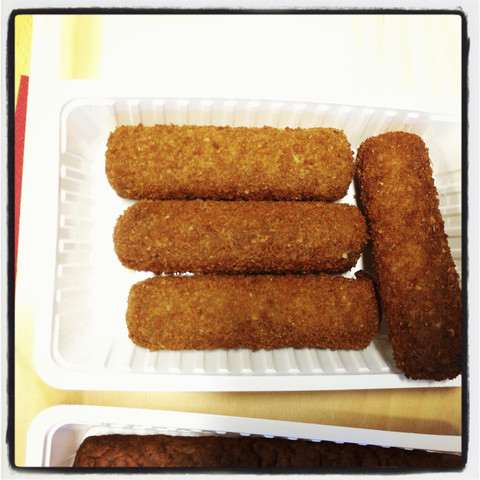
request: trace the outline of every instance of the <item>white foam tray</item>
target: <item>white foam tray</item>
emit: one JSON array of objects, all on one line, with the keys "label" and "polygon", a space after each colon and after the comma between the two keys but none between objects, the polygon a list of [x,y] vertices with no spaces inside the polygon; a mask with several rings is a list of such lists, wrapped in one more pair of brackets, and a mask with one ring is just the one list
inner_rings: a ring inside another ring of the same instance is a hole
[{"label": "white foam tray", "polygon": [[331,441],[339,443],[352,443],[425,450],[437,452],[461,453],[461,436],[433,435],[355,428],[253,418],[169,411],[76,405],[59,405],[44,410],[32,421],[27,434],[25,467],[67,467],[72,466],[75,455],[81,443],[87,436],[111,434],[136,434],[143,435],[154,434],[199,436],[204,435],[261,435],[267,437],[281,437],[291,439],[305,439],[313,441]]},{"label": "white foam tray", "polygon": [[[459,386],[462,379],[439,382],[408,380],[395,368],[384,328],[370,346],[362,351],[334,351],[319,349],[287,349],[252,352],[248,350],[212,351],[149,352],[136,346],[129,340],[125,320],[127,296],[132,284],[150,275],[128,270],[121,265],[113,251],[112,232],[117,218],[132,201],[119,198],[107,182],[104,168],[106,143],[110,131],[120,124],[160,123],[298,127],[328,126],[344,129],[354,151],[366,137],[390,130],[402,130],[420,134],[429,147],[446,228],[457,267],[461,274],[461,129],[458,120],[425,113],[352,106],[293,102],[232,99],[182,99],[133,96],[126,92],[115,92],[95,82],[67,82],[57,98],[58,130],[46,134],[42,140],[44,147],[55,153],[56,181],[52,204],[42,211],[54,217],[55,232],[49,236],[55,243],[53,278],[47,278],[39,301],[41,305],[36,315],[34,362],[40,376],[55,388],[105,390],[304,390],[392,388]],[[355,203],[355,187],[353,181],[347,196],[340,201]],[[356,267],[345,275],[349,276],[364,266],[362,256]]]}]

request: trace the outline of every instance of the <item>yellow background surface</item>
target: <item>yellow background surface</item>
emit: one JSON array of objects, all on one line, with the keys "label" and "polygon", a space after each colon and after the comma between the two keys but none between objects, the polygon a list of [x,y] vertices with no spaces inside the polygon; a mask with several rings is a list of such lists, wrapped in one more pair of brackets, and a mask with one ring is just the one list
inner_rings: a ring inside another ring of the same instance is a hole
[{"label": "yellow background surface", "polygon": [[[377,429],[433,434],[461,435],[461,388],[347,391],[271,392],[212,393],[208,392],[110,392],[57,390],[44,383],[36,373],[33,363],[33,317],[27,305],[17,304],[16,310],[15,379],[15,464],[22,467],[25,460],[26,433],[33,418],[46,407],[62,404],[77,404],[161,409],[202,413],[211,413]],[[98,78],[100,66],[102,27],[102,16],[70,16],[64,18],[61,23],[60,80]],[[16,20],[15,78],[17,90],[20,75],[29,75],[30,56],[33,24],[31,16],[19,16]]]}]

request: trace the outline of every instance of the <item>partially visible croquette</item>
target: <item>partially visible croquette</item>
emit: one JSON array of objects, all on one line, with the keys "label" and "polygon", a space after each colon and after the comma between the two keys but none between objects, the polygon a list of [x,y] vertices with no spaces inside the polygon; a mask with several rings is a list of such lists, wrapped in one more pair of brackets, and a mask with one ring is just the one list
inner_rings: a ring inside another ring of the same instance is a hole
[{"label": "partially visible croquette", "polygon": [[301,467],[391,467],[444,468],[461,467],[463,458],[459,455],[421,450],[408,450],[396,447],[389,448],[373,445],[364,445],[326,441],[311,441],[304,439],[291,439],[280,437],[217,435],[200,435],[196,436],[152,434],[106,434],[88,436],[81,443],[75,455],[73,467],[121,468],[130,467],[225,468],[256,467]]},{"label": "partially visible croquette", "polygon": [[361,192],[361,202],[367,217],[372,246],[373,265],[377,276],[379,294],[388,327],[388,333],[397,367],[409,378],[437,380],[452,379],[461,372],[461,291],[457,274],[445,232],[428,152],[423,140],[418,135],[402,132],[390,132],[365,140],[358,149],[357,164],[357,174]]},{"label": "partially visible croquette", "polygon": [[126,320],[130,338],[137,345],[153,351],[157,350],[272,349],[287,347],[301,348],[366,349],[379,331],[379,310],[373,281],[361,271],[356,279],[329,275],[224,275],[166,276],[153,277],[133,285],[129,294]]},{"label": "partially visible croquette", "polygon": [[265,126],[261,128],[247,127],[179,125],[140,126],[119,126],[109,135],[106,154],[106,175],[111,185],[120,197],[132,199],[201,199],[312,200],[334,201],[345,196],[353,178],[354,170],[353,152],[344,132],[331,128],[290,128],[282,129]]},{"label": "partially visible croquette", "polygon": [[320,202],[210,201],[196,200],[190,201],[140,200],[128,208],[118,219],[113,234],[115,251],[122,264],[130,269],[163,273],[293,273],[344,272],[355,266],[367,241],[367,229],[365,219],[357,207],[349,204]]}]

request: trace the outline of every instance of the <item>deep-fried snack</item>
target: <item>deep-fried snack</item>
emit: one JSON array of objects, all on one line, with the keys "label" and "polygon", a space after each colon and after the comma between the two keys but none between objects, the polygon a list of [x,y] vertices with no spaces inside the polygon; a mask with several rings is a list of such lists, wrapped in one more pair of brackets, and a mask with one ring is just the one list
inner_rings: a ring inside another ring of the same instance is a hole
[{"label": "deep-fried snack", "polygon": [[106,174],[111,185],[121,197],[133,199],[147,198],[154,199],[234,199],[319,200],[330,201],[339,199],[345,196],[354,174],[353,151],[343,131],[330,128],[293,128],[279,129],[271,127],[253,128],[182,125],[157,125],[149,127],[141,125],[135,126],[120,126],[111,133],[107,143],[106,162]]},{"label": "deep-fried snack", "polygon": [[361,191],[361,200],[366,213],[371,237],[373,262],[378,281],[379,295],[386,319],[396,365],[408,378],[440,380],[455,378],[461,371],[461,290],[445,232],[428,152],[422,139],[416,135],[403,132],[391,132],[367,139],[358,149],[357,173]]},{"label": "deep-fried snack", "polygon": [[109,435],[89,436],[81,443],[74,460],[73,467],[178,467],[182,468],[229,467],[396,467],[444,468],[461,466],[463,457],[453,454],[429,452],[421,450],[407,450],[396,447],[387,448],[373,445],[361,445],[350,443],[340,444],[328,441],[315,442],[304,439],[293,440],[279,437],[268,438],[257,436],[246,437],[209,435],[195,436],[141,435],[111,434]]},{"label": "deep-fried snack", "polygon": [[302,348],[359,349],[366,348],[377,334],[379,325],[379,309],[372,280],[361,271],[357,279],[326,275],[258,275],[254,276],[232,275],[162,276],[150,278],[133,285],[129,294],[126,320],[130,338],[137,345],[154,351],[159,350],[266,349],[289,347]]},{"label": "deep-fried snack", "polygon": [[114,230],[114,247],[118,257],[124,266],[139,271],[150,271],[156,273],[285,273],[344,272],[355,265],[367,241],[366,222],[358,208],[348,204],[317,202],[214,201],[183,201],[141,200],[128,208],[118,220]]}]

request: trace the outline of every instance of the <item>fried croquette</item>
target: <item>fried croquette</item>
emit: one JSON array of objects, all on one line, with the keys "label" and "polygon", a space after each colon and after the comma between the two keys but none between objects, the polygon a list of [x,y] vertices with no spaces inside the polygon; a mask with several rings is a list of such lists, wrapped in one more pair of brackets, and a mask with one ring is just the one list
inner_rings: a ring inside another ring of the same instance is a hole
[{"label": "fried croquette", "polygon": [[348,204],[317,202],[214,201],[196,200],[192,201],[140,200],[128,208],[118,219],[113,234],[115,251],[122,264],[133,270],[161,273],[285,273],[344,272],[355,265],[367,240],[365,219],[357,207]]},{"label": "fried croquette", "polygon": [[409,378],[437,380],[452,379],[461,372],[461,291],[457,274],[448,243],[432,173],[428,151],[422,139],[416,135],[403,132],[390,132],[366,140],[358,149],[357,174],[361,192],[361,201],[367,217],[371,239],[373,263],[377,278],[380,299],[388,327],[388,333],[397,367]]},{"label": "fried croquette", "polygon": [[396,447],[389,448],[373,445],[364,445],[326,441],[317,442],[304,439],[289,439],[281,437],[206,435],[193,436],[154,434],[147,435],[123,434],[106,434],[86,437],[76,452],[73,467],[174,467],[187,468],[210,467],[364,467],[460,467],[462,462],[462,457],[454,454],[430,452],[419,450],[407,450]]},{"label": "fried croquette", "polygon": [[379,309],[373,282],[367,275],[360,272],[357,279],[327,275],[257,275],[251,276],[235,275],[156,276],[132,285],[129,295],[126,319],[130,339],[137,345],[153,351],[159,350],[272,349],[287,347],[302,348],[365,349],[379,332]]},{"label": "fried croquette", "polygon": [[330,128],[293,128],[279,129],[271,127],[227,127],[183,125],[158,125],[147,127],[141,124],[137,126],[120,126],[111,133],[107,142],[106,161],[106,174],[111,185],[120,197],[132,199],[193,199],[197,198],[220,200],[246,199],[263,200],[316,200],[333,201],[345,196],[354,174],[353,151],[343,131]]}]

